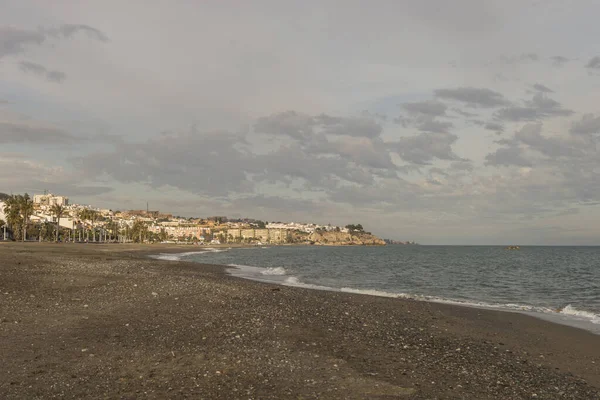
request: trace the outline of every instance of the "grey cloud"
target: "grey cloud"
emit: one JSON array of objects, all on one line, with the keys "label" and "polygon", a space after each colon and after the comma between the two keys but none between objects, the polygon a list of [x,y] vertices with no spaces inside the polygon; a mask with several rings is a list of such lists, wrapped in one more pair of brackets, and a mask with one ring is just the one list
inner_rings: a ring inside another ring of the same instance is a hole
[{"label": "grey cloud", "polygon": [[99,30],[88,25],[82,24],[65,24],[55,28],[51,28],[44,30],[48,35],[55,36],[70,37],[77,33],[84,33],[88,35],[88,37],[104,42],[108,42],[108,37],[104,33]]},{"label": "grey cloud", "polygon": [[536,93],[531,100],[526,101],[524,106],[511,106],[501,109],[496,113],[496,117],[502,120],[515,122],[524,121],[533,121],[545,118],[559,116],[568,116],[574,113],[573,111],[562,107],[560,103],[550,98],[543,93]]},{"label": "grey cloud", "polygon": [[528,62],[536,62],[540,60],[540,56],[538,54],[534,53],[524,53],[514,56],[501,56],[501,61],[507,64],[514,64]]},{"label": "grey cloud", "polygon": [[355,207],[374,208],[386,207],[405,210],[418,208],[422,190],[419,186],[400,178],[396,178],[392,180],[385,180],[372,185],[367,188],[354,185],[350,185],[337,188],[331,195],[331,200],[337,203],[349,204]]},{"label": "grey cloud", "polygon": [[[218,134],[197,132],[164,134],[141,143],[117,143],[112,151],[97,152],[73,160],[74,165],[87,176],[94,178],[107,175],[122,183],[138,182],[154,187],[172,186],[187,192],[212,196],[238,196],[247,197],[253,194],[256,185],[262,183],[294,188],[304,185],[307,192],[327,193],[344,184],[371,185],[376,179],[396,177],[397,166],[392,162],[389,145],[379,137],[368,137],[380,133],[381,126],[363,118],[334,117],[329,115],[309,116],[290,111],[257,120],[253,134],[235,135],[224,132]],[[248,135],[258,134],[295,139],[266,152],[262,149],[255,149],[247,139]],[[190,184],[189,177],[194,177],[194,184]]]},{"label": "grey cloud", "polygon": [[452,169],[458,171],[472,171],[474,167],[473,166],[472,162],[468,161],[455,161],[450,164],[450,169]]},{"label": "grey cloud", "polygon": [[43,125],[29,122],[29,121],[0,121],[0,143],[24,143],[46,145],[57,145],[72,144],[81,140],[66,131],[56,127],[48,125]]},{"label": "grey cloud", "polygon": [[283,147],[274,152],[256,158],[252,167],[256,172],[255,180],[273,183],[281,182],[287,185],[293,184],[294,180],[301,179],[306,183],[309,190],[328,190],[337,185],[342,181],[363,185],[372,183],[378,173],[377,170],[368,169],[349,161],[344,157],[330,157],[307,151],[299,145]]},{"label": "grey cloud", "polygon": [[502,94],[486,88],[463,87],[448,89],[439,89],[435,90],[435,97],[462,102],[471,107],[492,108],[507,105],[508,103]]},{"label": "grey cloud", "polygon": [[511,145],[513,146],[499,148],[493,153],[488,154],[486,157],[485,165],[498,166],[515,166],[528,167],[532,166],[531,162],[525,157],[521,148],[515,145]]},{"label": "grey cloud", "polygon": [[11,55],[19,54],[25,51],[28,45],[41,45],[49,38],[54,38],[61,37],[65,38],[70,37],[79,32],[85,32],[90,37],[102,41],[106,41],[107,37],[103,33],[96,29],[86,25],[62,25],[55,28],[41,28],[37,30],[32,30],[22,29],[10,26],[0,26],[0,58]]},{"label": "grey cloud", "polygon": [[566,57],[562,56],[554,56],[550,57],[554,66],[561,66],[565,64],[566,62],[570,61],[570,59]]},{"label": "grey cloud", "polygon": [[325,139],[319,142],[312,143],[306,149],[309,153],[320,154],[331,154],[340,156],[359,165],[379,169],[396,169],[387,150],[386,145],[380,138],[373,139],[361,137],[353,138],[352,137],[331,141]]},{"label": "grey cloud", "polygon": [[[254,171],[253,156],[236,148],[243,140],[237,135],[221,132],[202,134],[193,130],[187,133],[175,134],[164,134],[141,143],[123,143],[115,147],[114,151],[97,152],[72,160],[76,167],[89,177],[95,178],[106,174],[123,183],[143,183],[156,188],[171,186],[196,194],[209,194],[213,196],[222,196],[232,193],[243,193],[252,191],[253,185],[246,174]],[[189,180],[193,176],[193,183]]]},{"label": "grey cloud", "polygon": [[427,115],[432,117],[441,116],[445,115],[447,108],[446,104],[436,101],[424,101],[418,102],[406,103],[401,106],[410,113]]},{"label": "grey cloud", "polygon": [[536,82],[533,86],[534,89],[540,92],[547,93],[553,93],[553,90],[552,90],[544,85],[537,83]]},{"label": "grey cloud", "polygon": [[293,111],[287,111],[266,117],[262,117],[258,119],[254,126],[254,132],[278,136],[279,135],[286,135],[297,140],[304,140],[309,138],[317,133],[322,133],[332,135],[341,135],[359,137],[368,137],[372,138],[377,137],[381,134],[382,128],[380,124],[372,118],[368,117],[339,117],[323,114],[316,116],[311,116]]},{"label": "grey cloud", "polygon": [[344,135],[360,137],[376,137],[380,135],[382,131],[381,125],[371,118],[359,117],[333,117],[326,115],[320,115],[315,118],[317,123],[321,123],[323,127],[323,132],[327,134],[338,135]]},{"label": "grey cloud", "polygon": [[464,117],[469,118],[476,117],[479,115],[474,113],[473,113],[458,109],[459,108],[453,108],[452,111]]},{"label": "grey cloud", "polygon": [[570,131],[571,133],[580,134],[600,134],[600,116],[596,117],[592,114],[586,114],[582,116],[581,120],[574,123],[573,124]]},{"label": "grey cloud", "polygon": [[287,111],[266,117],[262,117],[258,119],[254,126],[254,130],[257,132],[273,135],[287,135],[295,139],[304,139],[314,134],[314,127],[316,124],[313,117],[293,111]]},{"label": "grey cloud", "polygon": [[444,133],[422,133],[417,135],[408,137],[404,137],[399,140],[394,147],[394,151],[404,160],[411,163],[425,165],[430,164],[434,159],[447,160],[457,160],[461,159],[452,151],[452,145],[457,139],[456,135]]},{"label": "grey cloud", "polygon": [[536,123],[534,124],[527,124],[520,129],[515,135],[514,139],[517,141],[527,145],[532,149],[537,151],[549,157],[562,157],[560,156],[574,157],[582,155],[580,151],[572,146],[570,142],[556,138],[546,137],[542,135],[542,123]]},{"label": "grey cloud", "polygon": [[32,44],[41,44],[46,38],[42,32],[38,31],[33,31],[20,29],[8,26],[0,26],[0,58],[9,55],[21,53],[25,48],[25,46]]},{"label": "grey cloud", "polygon": [[267,196],[260,194],[258,195],[242,197],[233,199],[230,203],[229,208],[235,210],[246,210],[251,209],[255,210],[262,209],[265,211],[272,217],[274,212],[283,212],[285,215],[291,211],[296,212],[314,212],[320,208],[321,208],[321,204],[311,200],[306,200],[295,198],[276,196]]},{"label": "grey cloud", "polygon": [[32,73],[41,76],[45,77],[47,80],[60,83],[67,77],[63,72],[51,70],[49,70],[45,67],[39,64],[31,62],[25,61],[20,61],[19,66],[22,71]]},{"label": "grey cloud", "polygon": [[451,122],[443,121],[438,120],[430,116],[424,116],[416,119],[416,126],[419,130],[424,132],[441,133],[445,133],[454,126]]},{"label": "grey cloud", "polygon": [[484,125],[485,129],[498,132],[502,132],[504,131],[504,127],[502,124],[494,122],[489,122]]},{"label": "grey cloud", "polygon": [[[42,191],[47,189],[57,193],[61,193],[68,196],[91,195],[96,195],[109,192],[114,189],[106,186],[79,185],[74,182],[81,182],[80,176],[75,173],[67,171],[60,167],[46,165],[36,160],[31,160],[25,156],[15,155],[12,156],[0,153],[0,181],[5,189],[16,192],[23,191]],[[14,173],[18,170],[18,174]]]},{"label": "grey cloud", "polygon": [[591,58],[587,64],[586,63],[586,68],[593,69],[600,69],[600,56],[596,56],[592,58]]}]

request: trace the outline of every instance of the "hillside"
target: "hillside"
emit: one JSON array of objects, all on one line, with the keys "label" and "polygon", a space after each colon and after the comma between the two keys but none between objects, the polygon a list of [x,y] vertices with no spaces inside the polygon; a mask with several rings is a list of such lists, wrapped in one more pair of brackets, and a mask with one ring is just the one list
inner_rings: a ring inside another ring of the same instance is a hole
[{"label": "hillside", "polygon": [[310,234],[306,234],[296,233],[293,237],[295,243],[309,243],[317,245],[385,245],[385,242],[381,239],[369,233],[361,232],[357,231],[352,233],[348,233],[332,231],[330,232],[321,231]]},{"label": "hillside", "polygon": [[10,197],[11,196],[5,193],[1,193],[0,191],[0,201],[3,201]]}]

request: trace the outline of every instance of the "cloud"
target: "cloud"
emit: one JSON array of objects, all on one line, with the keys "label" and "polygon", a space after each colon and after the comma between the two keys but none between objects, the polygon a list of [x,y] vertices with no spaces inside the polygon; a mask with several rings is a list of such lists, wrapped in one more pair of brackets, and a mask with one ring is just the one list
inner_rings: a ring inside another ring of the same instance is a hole
[{"label": "cloud", "polygon": [[562,56],[554,56],[550,57],[551,60],[553,65],[559,67],[570,61],[570,59],[566,57]]},{"label": "cloud", "polygon": [[547,93],[553,93],[553,90],[552,90],[545,86],[541,84],[537,83],[536,82],[533,86],[534,89],[540,92]]},{"label": "cloud", "polygon": [[[238,135],[225,132],[217,132],[202,134],[193,129],[189,132],[164,134],[138,143],[123,143],[116,145],[114,151],[103,151],[72,159],[74,165],[92,180],[107,175],[121,183],[142,183],[154,188],[161,188],[171,186],[191,193],[224,196],[230,193],[245,193],[253,190],[253,184],[247,177],[247,172],[255,172],[252,155],[236,147],[244,142]],[[192,176],[194,183],[189,182]]]},{"label": "cloud", "polygon": [[402,106],[405,110],[412,114],[420,114],[429,116],[434,117],[441,116],[445,115],[447,108],[446,104],[436,101],[423,101],[421,102],[404,103]]},{"label": "cloud", "polygon": [[570,132],[576,134],[600,134],[600,116],[596,117],[592,114],[586,114],[582,116],[581,120],[573,123]]},{"label": "cloud", "polygon": [[40,145],[59,145],[72,144],[80,141],[81,139],[74,136],[61,128],[48,124],[44,124],[37,122],[25,120],[17,121],[13,120],[3,121],[0,118],[0,143],[24,143]]},{"label": "cloud", "polygon": [[108,37],[104,33],[99,30],[88,25],[82,24],[64,24],[56,28],[48,28],[43,31],[49,36],[53,36],[57,37],[61,36],[67,38],[72,36],[78,33],[85,33],[89,37],[96,40],[103,42],[108,42]]},{"label": "cloud", "polygon": [[501,62],[508,64],[514,64],[530,62],[536,62],[540,60],[540,56],[538,54],[534,53],[524,53],[514,56],[501,56],[500,58]]},{"label": "cloud", "polygon": [[572,115],[573,111],[562,107],[560,103],[550,98],[544,93],[538,92],[533,96],[531,100],[525,101],[524,106],[511,106],[497,110],[496,117],[504,121],[520,122],[521,121],[533,121],[551,117]]},{"label": "cloud", "polygon": [[430,116],[423,116],[416,119],[416,126],[419,130],[424,132],[441,133],[447,133],[453,126],[452,122],[442,121],[438,120]]},{"label": "cloud", "polygon": [[288,197],[276,196],[267,196],[259,193],[258,195],[248,196],[232,199],[227,208],[231,210],[244,210],[253,209],[272,218],[276,215],[289,218],[290,211],[297,213],[318,213],[319,209],[323,208],[323,203],[315,201]]},{"label": "cloud", "polygon": [[530,149],[537,151],[548,157],[559,157],[563,156],[572,157],[577,157],[583,154],[576,148],[572,146],[572,142],[558,138],[546,137],[542,135],[542,123],[525,124],[520,130],[516,132],[514,137],[515,141],[528,145]]},{"label": "cloud", "polygon": [[468,107],[492,108],[507,105],[508,103],[503,95],[490,89],[485,88],[463,87],[447,89],[438,89],[434,92],[436,97],[444,99],[457,101],[465,103]]},{"label": "cloud", "polygon": [[29,46],[40,45],[49,39],[54,38],[68,38],[80,32],[86,33],[90,38],[105,42],[109,39],[100,31],[92,27],[85,25],[63,25],[53,28],[40,28],[37,30],[31,30],[19,28],[12,26],[0,26],[0,59],[6,56],[19,54],[24,52]]},{"label": "cloud", "polygon": [[416,164],[425,165],[430,164],[434,159],[445,160],[457,160],[461,159],[452,151],[452,145],[457,139],[456,135],[444,133],[421,133],[417,135],[402,138],[394,145],[394,151],[405,161]]},{"label": "cloud", "polygon": [[[163,134],[142,142],[124,142],[116,144],[113,150],[93,153],[73,160],[74,165],[92,180],[107,176],[121,183],[141,183],[154,188],[173,187],[189,193],[211,196],[219,196],[229,199],[252,196],[258,185],[272,185],[289,191],[302,186],[306,193],[327,193],[344,184],[370,185],[377,179],[396,177],[398,168],[391,158],[392,144],[383,141],[378,135],[381,127],[365,117],[335,117],[323,114],[310,116],[290,111],[257,119],[252,132],[236,134],[225,132],[212,133],[202,132],[193,129],[189,132]],[[256,134],[272,140],[267,148],[257,146]],[[194,186],[189,183],[189,176],[195,177]]]},{"label": "cloud", "polygon": [[591,69],[600,69],[600,56],[596,56],[592,58],[591,58],[587,64],[586,63],[586,68]]},{"label": "cloud", "polygon": [[34,44],[40,45],[46,39],[46,35],[39,31],[26,30],[8,26],[0,26],[0,58],[9,55],[18,54],[24,51],[25,47]]},{"label": "cloud", "polygon": [[[56,193],[60,193],[69,196],[79,196],[88,195],[92,196],[110,192],[114,189],[106,186],[92,185],[84,184],[82,178],[78,173],[64,169],[64,167],[49,165],[37,160],[32,160],[25,155],[0,153],[0,182],[2,182],[2,186],[6,191],[21,192],[41,192],[46,189]],[[18,174],[14,173],[18,170]]]},{"label": "cloud", "polygon": [[339,117],[322,114],[315,116],[311,116],[293,111],[288,111],[259,118],[254,125],[254,132],[278,136],[279,135],[286,135],[296,140],[307,139],[319,133],[330,135],[342,135],[358,137],[378,137],[382,131],[382,127],[374,118],[368,117]]},{"label": "cloud", "polygon": [[376,137],[380,135],[382,131],[381,125],[372,118],[358,117],[334,117],[324,114],[315,117],[315,121],[320,124],[325,134],[354,136],[359,137]]},{"label": "cloud", "polygon": [[64,73],[59,71],[49,70],[45,67],[39,64],[26,61],[20,61],[19,66],[22,71],[32,73],[44,77],[49,81],[61,83],[66,77]]},{"label": "cloud", "polygon": [[493,153],[488,154],[485,158],[485,165],[496,166],[512,166],[529,167],[533,165],[524,155],[522,150],[519,146],[515,145],[511,145],[508,147],[503,147],[498,149]]},{"label": "cloud", "polygon": [[500,133],[504,131],[504,127],[502,124],[494,122],[488,122],[484,125],[485,129],[493,131],[500,132]]},{"label": "cloud", "polygon": [[259,118],[254,125],[254,131],[271,135],[285,135],[298,140],[307,138],[314,135],[314,128],[316,123],[313,117],[293,111],[286,111],[268,116]]}]

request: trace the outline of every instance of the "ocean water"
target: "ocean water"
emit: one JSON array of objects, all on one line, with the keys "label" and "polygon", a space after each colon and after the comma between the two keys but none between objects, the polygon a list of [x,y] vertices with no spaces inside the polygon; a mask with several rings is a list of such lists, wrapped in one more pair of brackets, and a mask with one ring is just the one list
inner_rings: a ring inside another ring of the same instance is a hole
[{"label": "ocean water", "polygon": [[202,248],[197,251],[178,254],[160,254],[157,258],[226,265],[230,266],[229,273],[244,278],[286,285],[383,296],[407,298],[527,313],[545,319],[586,329],[600,335],[600,247],[523,247],[519,250],[507,250],[499,246],[399,246],[365,247],[276,246],[226,249],[210,249]]}]

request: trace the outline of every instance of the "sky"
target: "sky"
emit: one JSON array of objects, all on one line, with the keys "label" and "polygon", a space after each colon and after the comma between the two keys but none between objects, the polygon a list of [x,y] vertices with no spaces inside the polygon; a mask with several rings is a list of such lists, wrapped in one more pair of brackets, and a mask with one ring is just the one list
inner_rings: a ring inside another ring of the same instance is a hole
[{"label": "sky", "polygon": [[600,241],[600,91],[599,2],[550,0],[459,0],[448,2],[429,0],[343,0],[170,1],[0,0],[0,193],[40,193],[45,190],[70,197],[71,202],[121,210],[150,208],[185,216],[224,216],[341,225],[357,222],[381,237],[431,244],[553,244],[598,245]]}]

